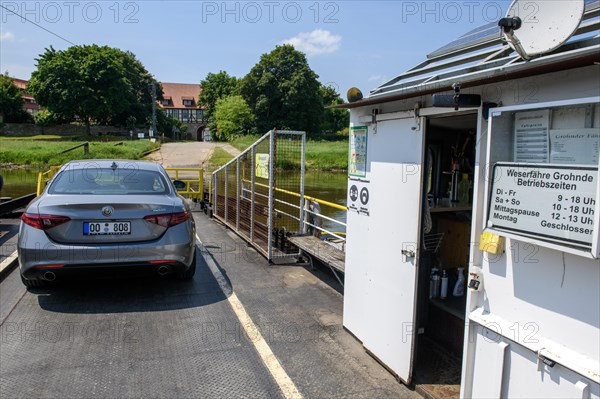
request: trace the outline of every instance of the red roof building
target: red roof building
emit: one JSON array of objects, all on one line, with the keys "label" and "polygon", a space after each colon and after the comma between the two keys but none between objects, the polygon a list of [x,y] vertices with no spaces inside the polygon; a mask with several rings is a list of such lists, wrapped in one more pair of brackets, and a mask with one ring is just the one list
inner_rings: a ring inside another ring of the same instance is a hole
[{"label": "red roof building", "polygon": [[41,109],[35,100],[33,96],[26,91],[26,88],[28,81],[16,78],[12,78],[15,84],[21,91],[21,96],[24,101],[23,109],[28,112],[32,115],[35,116]]},{"label": "red roof building", "polygon": [[161,82],[163,89],[163,99],[158,102],[160,107],[163,109],[167,116],[177,119],[185,123],[204,123],[203,109],[198,105],[198,99],[201,89],[199,84],[191,84],[171,83]]}]

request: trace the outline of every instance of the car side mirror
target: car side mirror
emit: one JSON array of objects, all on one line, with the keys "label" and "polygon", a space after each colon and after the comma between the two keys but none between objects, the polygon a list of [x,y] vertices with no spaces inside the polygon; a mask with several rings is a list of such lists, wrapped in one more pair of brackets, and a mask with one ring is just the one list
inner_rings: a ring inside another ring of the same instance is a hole
[{"label": "car side mirror", "polygon": [[174,179],[173,184],[176,189],[177,190],[181,190],[186,188],[186,183],[183,181],[179,180],[175,180]]}]

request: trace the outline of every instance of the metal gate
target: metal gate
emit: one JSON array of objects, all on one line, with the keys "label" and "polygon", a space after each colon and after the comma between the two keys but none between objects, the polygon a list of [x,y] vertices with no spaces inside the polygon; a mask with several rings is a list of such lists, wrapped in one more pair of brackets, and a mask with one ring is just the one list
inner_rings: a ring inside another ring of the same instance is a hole
[{"label": "metal gate", "polygon": [[271,261],[277,258],[291,257],[299,255],[298,249],[287,240],[288,236],[302,233],[304,222],[305,132],[271,130],[238,156],[214,172],[212,177],[213,201],[213,216],[245,239]]}]

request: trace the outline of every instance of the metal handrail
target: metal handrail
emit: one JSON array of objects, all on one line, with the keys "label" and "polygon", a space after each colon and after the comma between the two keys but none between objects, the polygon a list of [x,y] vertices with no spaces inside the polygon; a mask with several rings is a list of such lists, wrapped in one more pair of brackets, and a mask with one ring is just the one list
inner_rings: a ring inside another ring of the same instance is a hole
[{"label": "metal handrail", "polygon": [[[294,246],[286,237],[297,235],[313,234],[318,237],[323,233],[327,235],[326,239],[330,241],[332,237],[341,240],[344,249],[345,235],[338,232],[347,226],[344,222],[322,214],[319,208],[324,207],[338,211],[347,211],[347,206],[305,195],[304,176],[305,154],[305,132],[279,131],[271,130],[243,152],[213,172],[211,182],[211,201],[215,217],[240,235],[270,260],[275,257],[280,258],[299,255]],[[296,172],[301,172],[299,181],[296,175],[290,181],[282,166],[282,176],[276,176],[278,161],[283,165],[289,161]],[[298,135],[298,138],[289,137],[276,146],[277,138],[287,134]],[[283,145],[283,158],[278,159],[276,149]],[[277,187],[276,182],[283,186],[297,191]],[[293,158],[299,150],[301,159]],[[256,211],[260,212],[260,220],[255,217]],[[327,221],[327,228],[322,226],[323,219]],[[330,222],[337,224],[335,229],[330,227]],[[341,242],[335,240],[336,247]],[[260,183],[255,180],[261,178]]]},{"label": "metal handrail", "polygon": [[[304,221],[299,218],[291,215],[279,209],[274,210],[299,221],[304,224],[314,228],[322,232],[331,236],[345,241],[347,239],[338,232],[333,232],[311,223],[304,218]],[[316,202],[321,205],[328,206],[334,209],[347,211],[348,207],[314,197],[305,194],[303,199]],[[309,213],[342,226],[346,227],[346,223],[340,221],[329,217],[320,213],[318,215],[317,213],[305,208],[303,212]],[[274,190],[277,192],[300,197],[300,193],[295,192],[275,187]],[[276,202],[281,203],[294,208],[299,208],[298,206],[278,199],[276,199]],[[268,188],[268,185],[256,182],[255,183],[256,186],[260,186],[264,188]],[[250,183],[250,180],[243,179],[243,183]]]},{"label": "metal handrail", "polygon": [[62,166],[63,165],[59,165],[57,166],[51,166],[50,169],[45,172],[39,172],[38,175],[36,194],[38,197],[42,193],[47,183],[57,172]]},{"label": "metal handrail", "polygon": [[[322,232],[344,241],[346,241],[346,237],[342,236],[340,232],[333,232],[311,223],[305,220],[304,224],[312,227]],[[305,212],[311,213],[315,215],[318,215],[318,217],[325,218],[336,223],[345,226],[347,225],[344,223],[328,217],[324,215],[316,213],[305,208]]]},{"label": "metal handrail", "polygon": [[[177,190],[179,194],[187,196],[193,199],[202,199],[204,190],[203,168],[180,168],[173,167],[164,169],[168,172],[170,171],[175,172],[175,180],[179,180],[185,183],[186,185],[185,189]],[[198,173],[198,179],[179,179],[179,172],[191,172]],[[192,184],[198,183],[198,189],[196,190],[192,189]]]},{"label": "metal handrail", "polygon": [[[335,209],[347,211],[349,209],[345,206],[310,196],[305,194],[304,197],[305,199],[317,202],[321,205],[325,205],[331,207]],[[300,193],[278,188],[275,188],[275,191],[295,196],[300,197]],[[264,187],[268,189],[268,185],[263,184],[255,182],[255,185]],[[243,181],[248,183],[251,181],[245,180]]]},{"label": "metal handrail", "polygon": [[78,148],[83,147],[84,149],[84,155],[88,155],[89,153],[89,142],[84,142],[84,143],[76,145],[59,153],[59,154],[63,154],[69,152]]}]

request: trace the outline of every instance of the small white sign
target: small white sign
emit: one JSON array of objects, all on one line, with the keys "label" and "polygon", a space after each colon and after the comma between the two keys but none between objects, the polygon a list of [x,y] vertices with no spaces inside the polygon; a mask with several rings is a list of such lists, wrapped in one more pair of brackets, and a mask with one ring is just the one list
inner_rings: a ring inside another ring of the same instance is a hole
[{"label": "small white sign", "polygon": [[581,129],[570,129],[550,130],[550,141],[551,145],[550,162],[564,164],[576,164],[597,165],[599,156],[600,146],[600,128],[583,128]]},{"label": "small white sign", "polygon": [[591,248],[594,228],[598,228],[598,217],[595,213],[598,168],[582,166],[499,163],[494,166],[492,189],[488,217],[488,227],[498,230],[551,241]]},{"label": "small white sign", "polygon": [[255,156],[255,175],[256,177],[268,179],[269,177],[269,166],[270,166],[269,162],[270,158],[269,154],[256,153]]},{"label": "small white sign", "polygon": [[137,135],[139,139],[143,139],[145,137],[145,133],[138,133]]},{"label": "small white sign", "polygon": [[348,182],[348,193],[347,202],[349,211],[355,211],[362,214],[369,215],[370,201],[369,182],[365,181],[350,179]]},{"label": "small white sign", "polygon": [[549,139],[548,135],[549,119],[550,111],[546,109],[544,110],[538,110],[516,113],[514,129],[515,133],[514,150],[514,161],[519,162],[547,163],[549,158]]}]

